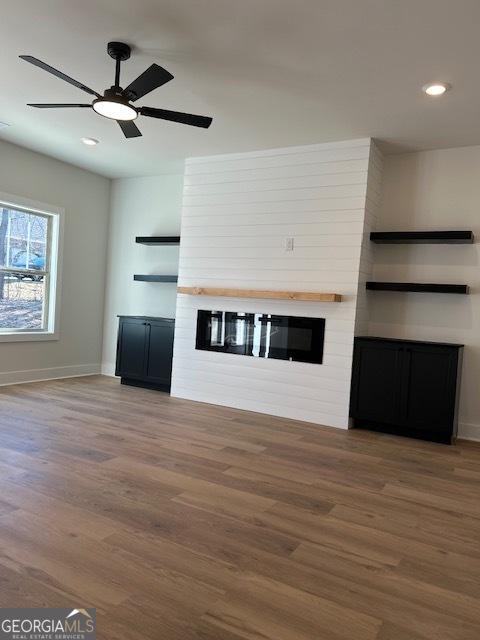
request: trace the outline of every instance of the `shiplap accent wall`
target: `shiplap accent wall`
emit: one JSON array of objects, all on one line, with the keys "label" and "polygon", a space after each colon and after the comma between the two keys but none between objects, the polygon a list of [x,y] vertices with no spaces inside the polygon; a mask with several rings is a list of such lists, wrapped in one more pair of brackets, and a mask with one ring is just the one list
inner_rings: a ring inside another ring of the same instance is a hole
[{"label": "shiplap accent wall", "polygon": [[[210,403],[225,405],[347,429],[352,354],[357,312],[357,299],[365,224],[369,169],[374,151],[370,139],[348,141],[191,159],[187,160],[185,172],[179,268],[179,285],[192,286],[317,291],[341,293],[345,299],[340,303],[319,303],[178,295],[173,366],[172,395]],[[195,350],[196,318],[198,309],[213,309],[327,318],[323,365],[263,359]],[[294,237],[294,251],[286,252],[286,237]]]}]

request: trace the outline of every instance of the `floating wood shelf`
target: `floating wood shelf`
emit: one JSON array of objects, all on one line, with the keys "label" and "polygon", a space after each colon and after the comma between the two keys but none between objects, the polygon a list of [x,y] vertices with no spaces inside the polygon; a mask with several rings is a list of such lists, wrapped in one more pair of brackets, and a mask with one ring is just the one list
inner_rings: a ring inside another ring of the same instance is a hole
[{"label": "floating wood shelf", "polygon": [[370,232],[370,240],[376,243],[389,244],[470,244],[474,242],[474,235],[472,231],[407,231],[385,232]]},{"label": "floating wood shelf", "polygon": [[136,239],[136,243],[148,245],[178,245],[180,242],[180,236],[151,236],[143,237],[138,236]]},{"label": "floating wood shelf", "polygon": [[134,281],[152,282],[175,283],[178,281],[178,276],[174,275],[144,275],[134,274]]},{"label": "floating wood shelf", "polygon": [[255,290],[241,289],[216,288],[200,287],[189,287],[181,286],[177,288],[178,293],[193,295],[213,296],[222,297],[255,298],[260,298],[290,300],[320,302],[342,302],[342,295],[335,293],[322,293],[312,292],[290,291]]},{"label": "floating wood shelf", "polygon": [[469,289],[468,285],[452,284],[415,283],[389,282],[374,282],[368,281],[366,284],[366,290],[379,291],[410,292],[425,293],[438,293],[461,294],[469,294]]}]

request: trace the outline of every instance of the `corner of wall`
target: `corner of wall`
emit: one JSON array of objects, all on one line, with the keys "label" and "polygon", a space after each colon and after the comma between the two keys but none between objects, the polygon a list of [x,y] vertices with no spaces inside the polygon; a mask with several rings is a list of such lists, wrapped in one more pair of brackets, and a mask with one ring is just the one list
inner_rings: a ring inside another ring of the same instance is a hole
[{"label": "corner of wall", "polygon": [[373,139],[371,142],[368,166],[367,188],[365,202],[365,213],[363,234],[359,265],[359,273],[355,325],[355,335],[367,335],[370,315],[368,294],[366,290],[366,282],[371,279],[373,268],[373,251],[370,236],[371,231],[376,229],[381,201],[382,189],[383,156]]}]

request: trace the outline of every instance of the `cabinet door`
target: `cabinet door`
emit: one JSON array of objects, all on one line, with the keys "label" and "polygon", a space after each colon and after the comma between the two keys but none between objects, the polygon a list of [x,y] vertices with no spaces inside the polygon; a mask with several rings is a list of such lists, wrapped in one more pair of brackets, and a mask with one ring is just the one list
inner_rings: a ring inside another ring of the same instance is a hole
[{"label": "cabinet door", "polygon": [[393,424],[398,423],[400,415],[402,348],[395,343],[378,341],[364,341],[360,340],[355,341],[352,382],[351,416],[355,418]]},{"label": "cabinet door", "polygon": [[402,404],[403,422],[412,428],[422,430],[451,430],[454,420],[458,353],[457,349],[445,347],[416,345],[412,344],[405,347],[405,355],[402,394]]},{"label": "cabinet door", "polygon": [[173,345],[174,323],[150,321],[147,326],[149,334],[147,349],[146,377],[150,382],[170,386],[171,382],[171,377],[173,353]]},{"label": "cabinet door", "polygon": [[120,323],[117,350],[117,358],[116,375],[126,378],[132,378],[139,379],[144,377],[145,365],[146,335],[146,323],[139,319],[122,319]]}]

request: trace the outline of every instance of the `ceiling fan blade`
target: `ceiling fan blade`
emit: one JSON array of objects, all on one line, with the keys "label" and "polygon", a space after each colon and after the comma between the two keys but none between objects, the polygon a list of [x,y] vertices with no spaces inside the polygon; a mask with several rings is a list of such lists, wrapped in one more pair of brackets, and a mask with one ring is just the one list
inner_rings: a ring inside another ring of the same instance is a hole
[{"label": "ceiling fan blade", "polygon": [[72,85],[77,87],[86,92],[97,97],[101,97],[102,96],[95,91],[58,70],[51,66],[32,56],[28,55],[20,55],[19,57],[24,60],[40,68],[65,81]]},{"label": "ceiling fan blade", "polygon": [[135,101],[171,80],[172,80],[174,76],[157,64],[153,64],[133,81],[129,86],[124,89],[123,93],[131,101]]},{"label": "ceiling fan blade", "polygon": [[53,103],[54,104],[38,103],[30,103],[26,105],[28,106],[38,108],[91,108],[92,104],[79,104],[61,103],[57,104]]},{"label": "ceiling fan blade", "polygon": [[140,114],[146,116],[180,123],[203,128],[208,128],[212,122],[213,118],[202,116],[167,110],[148,107],[141,107],[139,110]]},{"label": "ceiling fan blade", "polygon": [[123,132],[126,138],[130,138],[141,137],[142,134],[136,125],[133,121],[127,121],[117,120],[117,121]]}]

